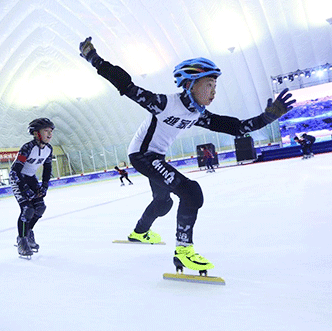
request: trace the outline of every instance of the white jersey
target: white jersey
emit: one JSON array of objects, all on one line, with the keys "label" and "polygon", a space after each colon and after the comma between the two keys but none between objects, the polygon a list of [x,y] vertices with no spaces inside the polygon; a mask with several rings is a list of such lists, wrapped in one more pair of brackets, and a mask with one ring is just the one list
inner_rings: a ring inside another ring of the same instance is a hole
[{"label": "white jersey", "polygon": [[179,134],[192,127],[198,120],[201,114],[196,110],[192,111],[184,106],[180,98],[180,94],[174,94],[170,95],[167,95],[167,103],[164,110],[157,114],[150,114],[148,118],[142,123],[136,132],[129,146],[128,151],[129,155],[133,153],[151,151],[160,154],[165,155],[167,151]]},{"label": "white jersey", "polygon": [[48,158],[52,155],[52,151],[50,147],[47,145],[43,148],[38,148],[40,147],[36,145],[31,149],[30,154],[23,166],[21,173],[25,175],[32,176],[36,174],[37,170],[46,160]]},{"label": "white jersey", "polygon": [[35,139],[22,146],[12,166],[12,168],[18,173],[29,176],[34,176],[36,173],[38,168],[45,163],[51,166],[52,164],[52,147],[50,144],[46,144],[43,148],[40,148]]}]

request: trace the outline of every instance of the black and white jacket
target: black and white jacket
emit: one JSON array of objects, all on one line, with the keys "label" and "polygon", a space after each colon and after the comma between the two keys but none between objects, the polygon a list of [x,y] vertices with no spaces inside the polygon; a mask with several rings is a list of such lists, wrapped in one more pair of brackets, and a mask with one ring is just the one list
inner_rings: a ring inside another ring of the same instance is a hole
[{"label": "black and white jacket", "polygon": [[98,74],[102,76],[108,80],[119,89],[121,95],[125,95],[137,103],[150,112],[150,116],[142,123],[136,132],[129,146],[128,154],[137,153],[144,153],[149,151],[164,155],[179,134],[195,125],[217,132],[221,132],[235,136],[242,136],[246,133],[260,129],[270,123],[263,113],[259,116],[244,120],[233,117],[217,115],[205,110],[203,115],[194,108],[190,107],[190,101],[185,91],[175,94],[168,95],[162,94],[156,94],[135,85],[131,80],[130,76],[122,69],[114,66],[99,57],[97,62],[94,66],[98,69]]},{"label": "black and white jacket", "polygon": [[36,140],[32,140],[21,147],[14,162],[13,163],[11,168],[11,172],[10,176],[12,181],[21,189],[27,183],[26,176],[31,177],[35,176],[38,168],[42,165],[44,166],[42,177],[42,182],[48,183],[50,179],[52,170],[52,152],[53,150],[51,144],[46,144],[44,148],[40,148]]}]

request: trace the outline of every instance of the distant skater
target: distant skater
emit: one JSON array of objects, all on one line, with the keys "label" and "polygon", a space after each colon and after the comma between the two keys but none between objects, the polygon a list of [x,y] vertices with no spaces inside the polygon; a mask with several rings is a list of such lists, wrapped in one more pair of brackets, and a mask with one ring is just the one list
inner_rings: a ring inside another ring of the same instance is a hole
[{"label": "distant skater", "polygon": [[213,153],[205,146],[204,147],[203,145],[202,150],[204,154],[205,165],[207,169],[207,172],[215,172],[214,168],[212,164],[212,161],[214,157]]},{"label": "distant skater", "polygon": [[300,138],[296,136],[293,140],[300,144],[302,149],[303,155],[303,159],[306,159],[314,156],[314,154],[312,150],[312,147],[316,139],[314,136],[303,133],[305,134],[302,134],[301,138]]},{"label": "distant skater", "polygon": [[133,185],[133,184],[129,178],[128,176],[128,172],[126,170],[122,169],[121,169],[117,166],[114,167],[116,170],[120,175],[121,186],[124,186],[125,185],[123,181],[123,177],[124,178],[129,182],[129,185]]}]

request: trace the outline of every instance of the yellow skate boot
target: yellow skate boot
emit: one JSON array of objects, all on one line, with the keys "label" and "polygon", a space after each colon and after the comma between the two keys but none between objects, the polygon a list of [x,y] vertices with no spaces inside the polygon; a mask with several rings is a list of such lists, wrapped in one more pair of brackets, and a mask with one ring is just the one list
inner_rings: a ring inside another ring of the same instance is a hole
[{"label": "yellow skate boot", "polygon": [[189,245],[191,246],[177,246],[175,252],[175,254],[173,260],[175,266],[177,271],[183,271],[183,267],[185,267],[192,270],[205,271],[214,268],[214,265],[209,261],[205,258],[197,253],[195,253],[193,245]]},{"label": "yellow skate boot", "polygon": [[150,230],[146,231],[148,232],[142,233],[137,233],[134,231],[128,236],[128,240],[134,242],[138,242],[156,244],[160,242],[161,242],[161,236],[158,234]]}]

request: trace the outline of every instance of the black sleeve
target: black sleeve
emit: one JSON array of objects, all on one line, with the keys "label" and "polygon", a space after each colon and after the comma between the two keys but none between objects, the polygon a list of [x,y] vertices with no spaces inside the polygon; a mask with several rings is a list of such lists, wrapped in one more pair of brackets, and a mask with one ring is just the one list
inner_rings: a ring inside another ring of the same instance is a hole
[{"label": "black sleeve", "polygon": [[43,169],[42,180],[43,183],[48,183],[51,177],[52,171],[52,154],[53,150],[52,146],[48,144],[47,146],[49,147],[51,151],[50,154],[45,161],[43,165]]},{"label": "black sleeve", "polygon": [[99,59],[94,66],[97,68],[97,73],[112,83],[119,91],[121,95],[125,95],[129,98],[136,102],[144,108],[153,114],[157,114],[164,110],[167,103],[167,99],[166,95],[160,94],[156,94],[144,89],[137,86],[132,82],[131,77],[125,70],[118,66],[114,66],[108,62],[104,60],[100,58]]},{"label": "black sleeve", "polygon": [[25,183],[25,182],[21,174],[22,169],[24,165],[20,163],[16,162],[15,161],[11,168],[10,175],[9,173],[10,179],[10,180],[16,183],[20,189],[21,190],[22,190]]},{"label": "black sleeve", "polygon": [[16,157],[16,158],[11,167],[10,175],[11,181],[14,181],[22,191],[24,184],[27,184],[26,183],[21,173],[21,172],[28,157],[34,145],[35,144],[31,141],[23,145],[20,149]]},{"label": "black sleeve", "polygon": [[155,115],[161,112],[166,108],[167,102],[167,96],[163,94],[156,94],[154,93],[137,86],[136,85],[132,83],[125,94],[126,96],[137,103],[141,106],[146,109],[151,113]]},{"label": "black sleeve", "polygon": [[112,65],[112,64],[106,61],[105,61],[99,57],[99,61],[93,64],[97,69],[98,74],[105,78],[106,79],[110,82],[117,88],[121,95],[125,94],[129,85],[131,84],[131,76],[124,70],[121,67]]},{"label": "black sleeve", "polygon": [[314,136],[308,135],[307,136],[308,138],[311,143],[314,143],[316,139]]},{"label": "black sleeve", "polygon": [[235,136],[241,136],[246,133],[260,129],[268,124],[263,115],[264,114],[245,120],[239,120],[238,118],[226,116],[223,116],[211,113],[209,111],[205,111],[204,115],[200,117],[198,121],[194,124],[197,126],[200,126],[208,129],[212,131],[226,133]]}]

